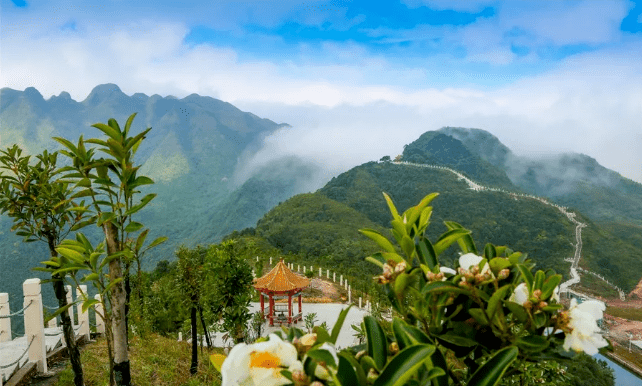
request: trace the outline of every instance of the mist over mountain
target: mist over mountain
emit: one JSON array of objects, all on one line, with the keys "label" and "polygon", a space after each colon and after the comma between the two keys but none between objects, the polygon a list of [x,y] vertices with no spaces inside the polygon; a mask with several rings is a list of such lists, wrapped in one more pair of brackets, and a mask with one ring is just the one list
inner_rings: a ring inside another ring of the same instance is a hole
[{"label": "mist over mountain", "polygon": [[[115,84],[103,84],[95,87],[84,101],[74,101],[66,91],[45,100],[35,87],[20,91],[7,88],[0,89],[0,147],[4,148],[17,143],[28,154],[35,155],[44,149],[57,150],[60,146],[50,138],[58,135],[76,143],[81,134],[86,138],[103,136],[101,132],[90,125],[114,118],[122,125],[132,113],[137,113],[132,126],[132,133],[138,133],[148,127],[152,128],[136,154],[136,163],[142,164],[140,174],[150,176],[156,183],[145,190],[159,194],[141,214],[140,220],[151,228],[150,237],[165,235],[170,238],[146,257],[148,269],[162,259],[172,259],[179,244],[215,243],[232,230],[253,226],[259,218],[273,206],[295,194],[307,191],[317,172],[317,167],[299,160],[295,157],[270,159],[260,164],[244,165],[263,145],[264,138],[280,129],[287,130],[290,125],[274,122],[240,110],[228,103],[209,97],[193,94],[181,99],[170,96],[148,95],[141,93],[126,95]],[[38,276],[30,269],[46,259],[47,249],[39,243],[23,244],[20,237],[10,233],[10,219],[3,215],[0,219],[0,245],[3,251],[0,266],[4,287],[6,277],[11,277],[11,288],[2,288],[1,291],[18,292],[24,278]],[[94,228],[82,230],[90,234],[97,233]],[[68,162],[64,157],[59,157],[60,162]],[[243,170],[243,177],[238,177],[239,170]]]}]

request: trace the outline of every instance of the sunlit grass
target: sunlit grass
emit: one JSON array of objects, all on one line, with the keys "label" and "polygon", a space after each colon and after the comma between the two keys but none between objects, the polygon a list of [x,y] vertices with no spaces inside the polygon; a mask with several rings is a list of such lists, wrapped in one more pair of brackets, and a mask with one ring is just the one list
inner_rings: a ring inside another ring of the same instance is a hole
[{"label": "sunlit grass", "polygon": [[[165,385],[188,385],[192,386],[203,385],[221,385],[220,375],[209,362],[209,354],[214,353],[222,353],[222,349],[213,349],[210,353],[207,348],[199,349],[199,367],[197,375],[191,376],[189,372],[191,360],[191,346],[184,342],[178,342],[173,339],[152,334],[145,338],[133,337],[130,341],[130,358],[132,383],[138,386]],[[106,339],[100,339],[95,343],[85,346],[81,355],[86,386],[99,386],[108,385],[108,360],[106,352]],[[69,365],[60,375],[57,385],[62,386],[73,385],[73,373]]]}]

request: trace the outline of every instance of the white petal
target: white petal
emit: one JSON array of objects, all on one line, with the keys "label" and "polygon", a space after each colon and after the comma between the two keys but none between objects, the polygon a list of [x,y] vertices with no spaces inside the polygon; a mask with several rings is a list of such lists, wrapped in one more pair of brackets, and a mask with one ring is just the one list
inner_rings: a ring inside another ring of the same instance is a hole
[{"label": "white petal", "polygon": [[456,275],[456,271],[454,269],[447,267],[440,267],[440,272],[444,273],[444,274],[448,273],[449,274]]},{"label": "white petal", "polygon": [[594,300],[589,300],[577,305],[577,308],[592,315],[595,320],[599,320],[603,318],[603,312],[606,308],[604,303],[600,301]]},{"label": "white petal", "polygon": [[233,347],[228,356],[224,361],[221,368],[222,380],[222,386],[233,386],[242,385],[249,377],[249,368],[251,348],[244,343],[240,343]]},{"label": "white petal", "polygon": [[519,304],[524,305],[528,300],[530,295],[529,292],[527,285],[524,283],[520,283],[515,289],[509,300]]},{"label": "white petal", "polygon": [[471,266],[475,266],[479,264],[482,260],[483,258],[480,256],[476,255],[473,253],[469,253],[462,255],[459,259],[459,266],[466,270],[470,270]]}]

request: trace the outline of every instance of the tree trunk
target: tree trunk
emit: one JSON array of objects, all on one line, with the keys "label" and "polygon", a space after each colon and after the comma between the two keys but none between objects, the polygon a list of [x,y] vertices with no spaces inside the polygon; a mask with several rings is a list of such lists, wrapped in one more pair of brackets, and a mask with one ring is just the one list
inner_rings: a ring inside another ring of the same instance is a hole
[{"label": "tree trunk", "polygon": [[190,372],[193,375],[197,373],[198,363],[198,356],[197,343],[198,345],[197,336],[197,323],[196,306],[192,303],[191,312],[191,326],[192,334],[191,332],[192,338],[192,359],[191,363]]},{"label": "tree trunk", "polygon": [[[110,295],[112,311],[112,318],[111,322],[112,326],[114,358],[114,377],[117,386],[131,386],[130,366],[128,356],[126,316],[125,305],[126,307],[126,292],[122,281],[112,287]],[[102,225],[106,239],[108,256],[121,251],[117,229],[113,223],[109,222]],[[109,261],[109,271],[110,281],[116,280],[123,277],[120,257]]]},{"label": "tree trunk", "polygon": [[199,305],[198,309],[202,326],[206,339],[207,344],[210,349],[212,348],[212,346],[208,331],[208,330],[205,324],[203,316],[202,308]]},{"label": "tree trunk", "polygon": [[[67,350],[74,375],[74,386],[84,386],[82,365],[81,363],[79,350],[75,339],[75,335],[69,313],[66,311],[60,314],[64,338],[67,346]],[[68,304],[62,276],[58,275],[52,275],[52,283],[55,295],[58,301],[59,308],[65,307]],[[57,254],[54,240],[50,239],[48,241],[51,256],[56,258]]]},{"label": "tree trunk", "polygon": [[129,324],[130,320],[129,316],[130,306],[131,295],[130,274],[130,264],[126,263],[125,262],[124,279],[126,296],[125,309],[125,323],[126,327],[127,347],[128,345]]}]

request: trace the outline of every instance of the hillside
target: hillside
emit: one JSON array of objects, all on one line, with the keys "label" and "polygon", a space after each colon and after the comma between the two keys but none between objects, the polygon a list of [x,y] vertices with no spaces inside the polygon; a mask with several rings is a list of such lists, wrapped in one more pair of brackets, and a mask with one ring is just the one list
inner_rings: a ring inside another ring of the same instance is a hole
[{"label": "hillside", "polygon": [[642,185],[626,178],[615,172],[600,165],[594,158],[581,154],[558,154],[539,159],[532,159],[515,155],[493,135],[483,130],[447,127],[431,133],[442,133],[458,140],[472,153],[503,171],[514,185],[528,193],[550,198],[561,205],[575,208],[595,220],[601,222],[620,222],[625,227],[633,224],[642,225]]},{"label": "hillside", "polygon": [[[279,160],[249,174],[246,182],[234,177],[241,161],[250,157],[263,146],[263,139],[276,131],[290,127],[240,110],[228,103],[209,97],[193,94],[181,99],[138,93],[126,96],[116,84],[106,84],[95,87],[84,101],[74,101],[67,92],[45,99],[34,87],[22,91],[6,88],[0,89],[0,145],[3,149],[17,142],[29,154],[58,149],[58,144],[50,138],[58,135],[76,143],[80,135],[88,138],[102,135],[92,124],[114,118],[122,124],[130,114],[137,112],[131,131],[137,133],[148,127],[152,128],[137,152],[137,163],[143,164],[139,173],[151,177],[156,183],[145,189],[159,195],[140,215],[139,220],[151,227],[150,238],[165,235],[170,239],[144,258],[148,269],[163,259],[172,260],[177,246],[182,243],[189,245],[217,242],[230,231],[251,226],[275,204],[305,190],[299,182],[299,174],[314,175],[313,166],[299,164],[297,159]],[[5,216],[0,216],[0,247],[3,251],[0,266],[2,285],[0,292],[21,293],[21,284],[26,278],[40,276],[29,269],[47,259],[47,249],[38,243],[26,245],[10,231],[10,220]],[[84,229],[96,239],[101,235],[94,229]],[[20,301],[16,296],[11,307],[16,308]],[[270,170],[286,171],[269,174]]]},{"label": "hillside", "polygon": [[[389,227],[390,214],[380,192],[388,192],[401,212],[431,192],[441,193],[433,202],[434,212],[427,236],[434,240],[446,230],[443,220],[456,221],[471,231],[476,244],[480,249],[488,242],[525,252],[542,268],[552,268],[567,277],[570,263],[563,260],[573,256],[575,240],[575,226],[559,209],[536,200],[494,191],[475,191],[449,171],[401,164],[370,162],[354,168],[334,178],[316,193],[296,196],[273,209],[257,223],[256,233],[284,252],[321,256],[329,255],[340,263],[349,263],[367,256],[366,249],[359,258],[359,249],[345,246],[348,241],[353,244],[368,239],[356,233],[356,229],[371,227],[368,223],[376,224],[377,229]],[[627,291],[636,285],[642,275],[642,267],[634,263],[639,260],[636,247],[619,238],[578,212],[577,220],[588,224],[582,233],[584,246],[580,267],[600,273]],[[323,208],[331,205],[344,204],[328,219]],[[457,248],[450,248],[444,256],[450,265],[457,254]],[[354,240],[344,240],[351,230]]]}]

